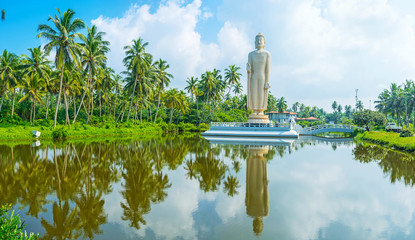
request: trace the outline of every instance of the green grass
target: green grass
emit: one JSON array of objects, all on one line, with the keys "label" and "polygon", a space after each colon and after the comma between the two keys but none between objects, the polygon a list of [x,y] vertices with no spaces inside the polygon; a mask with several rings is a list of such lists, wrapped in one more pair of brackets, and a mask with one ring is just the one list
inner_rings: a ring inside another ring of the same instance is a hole
[{"label": "green grass", "polygon": [[55,132],[55,136],[64,136],[68,139],[85,138],[103,136],[133,136],[148,135],[153,136],[167,132],[171,133],[182,132],[199,132],[208,130],[209,126],[205,124],[202,124],[198,127],[190,123],[170,124],[164,123],[164,122],[156,124],[145,122],[136,125],[129,123],[119,124],[121,123],[113,123],[109,122],[105,123],[101,122],[96,124],[86,125],[87,124],[78,123],[71,125],[71,129],[69,131],[67,126],[59,125],[55,128],[51,126],[36,126],[20,125],[6,124],[0,125],[0,142],[4,143],[12,140],[12,142],[34,140],[32,133],[33,130],[40,131],[41,135],[37,140],[52,140]]},{"label": "green grass", "polygon": [[370,132],[359,133],[356,137],[357,140],[363,140],[374,143],[394,149],[400,150],[413,153],[414,151],[415,153],[415,137],[401,137],[400,138],[399,133],[387,132],[379,131],[381,132],[374,132],[370,131]]},{"label": "green grass", "polygon": [[[67,134],[67,138],[82,138],[100,136],[111,136],[134,135],[154,134],[158,134],[164,132],[161,127],[156,124],[146,124],[126,126],[101,126],[103,127],[84,125],[80,124],[76,124],[71,127],[71,130],[68,130],[68,127],[62,126],[57,126],[57,128],[55,129],[64,128]],[[53,139],[53,127],[47,127],[41,126],[37,127],[21,126],[0,126],[0,141],[19,140],[31,140],[35,139],[32,135],[32,130],[41,131],[41,136],[37,139],[42,140],[48,140]]]}]

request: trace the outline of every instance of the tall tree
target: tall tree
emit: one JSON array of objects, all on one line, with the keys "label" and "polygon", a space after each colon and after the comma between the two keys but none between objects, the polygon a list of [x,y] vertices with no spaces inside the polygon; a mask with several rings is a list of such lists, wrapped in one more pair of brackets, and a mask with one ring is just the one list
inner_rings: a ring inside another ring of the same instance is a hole
[{"label": "tall tree", "polygon": [[33,72],[25,76],[23,84],[23,88],[26,93],[19,101],[20,102],[26,99],[30,98],[32,101],[32,107],[31,112],[30,119],[32,123],[32,127],[34,125],[36,113],[36,102],[42,103],[42,97],[44,93],[44,90],[46,86],[44,80],[35,72]]},{"label": "tall tree", "polygon": [[145,52],[145,48],[148,44],[148,42],[144,42],[142,38],[138,38],[137,40],[133,40],[133,44],[130,46],[125,46],[124,48],[126,56],[123,60],[124,65],[131,71],[131,75],[134,80],[134,85],[133,83],[131,98],[127,120],[128,121],[130,116],[131,110],[132,104],[133,106],[133,101],[135,94],[137,83],[142,76],[144,72],[151,64],[148,57],[150,54]]},{"label": "tall tree", "polygon": [[299,110],[300,103],[299,102],[295,102],[292,107],[292,110],[295,112],[297,112],[298,108]]},{"label": "tall tree", "polygon": [[230,65],[226,70],[225,68],[225,75],[224,79],[228,86],[227,86],[229,90],[228,91],[228,95],[231,90],[232,88],[233,87],[240,83],[240,78],[242,74],[238,72],[240,69],[241,68],[234,65]]},{"label": "tall tree", "polygon": [[192,101],[194,101],[194,98],[195,92],[199,82],[198,78],[192,77],[191,77],[186,80],[187,87],[186,85],[185,90],[187,90],[188,93],[191,93]]},{"label": "tall tree", "polygon": [[0,84],[1,96],[0,111],[1,111],[3,104],[5,96],[9,88],[14,88],[14,87],[17,83],[17,69],[19,64],[19,60],[17,56],[14,54],[10,53],[6,50],[4,50],[3,53],[0,58]]},{"label": "tall tree", "polygon": [[282,97],[278,99],[277,104],[277,108],[278,112],[282,113],[282,112],[286,111],[287,107],[287,102],[284,97]]},{"label": "tall tree", "polygon": [[80,37],[82,41],[82,55],[81,59],[82,61],[82,65],[85,66],[85,70],[88,74],[88,80],[85,86],[84,92],[77,112],[74,118],[73,122],[74,124],[84,101],[86,94],[89,93],[88,101],[88,105],[87,122],[88,123],[93,114],[93,82],[94,77],[100,69],[105,68],[106,60],[107,62],[106,54],[109,50],[110,42],[103,40],[104,32],[99,32],[94,24],[91,28],[87,27],[87,32],[88,32],[86,36],[82,35]]},{"label": "tall tree", "polygon": [[157,107],[154,119],[154,123],[156,122],[159,109],[160,105],[160,102],[161,94],[165,87],[168,87],[170,81],[173,77],[174,76],[166,71],[170,67],[165,60],[159,59],[154,64],[154,77],[156,81],[158,92],[158,100]]},{"label": "tall tree", "polygon": [[359,109],[357,110],[362,111],[364,107],[363,104],[364,103],[360,100],[359,99],[356,103],[356,109]]},{"label": "tall tree", "polygon": [[337,109],[338,105],[336,101],[334,101],[331,106],[333,110],[334,113]]},{"label": "tall tree", "polygon": [[49,107],[49,97],[48,90],[50,75],[52,70],[50,65],[52,62],[48,60],[46,52],[42,51],[41,46],[37,47],[28,49],[30,55],[23,55],[22,63],[20,66],[23,70],[25,74],[29,75],[35,73],[43,80],[45,84],[46,100],[46,119],[47,119]]},{"label": "tall tree", "polygon": [[69,9],[62,15],[59,9],[57,9],[59,16],[55,14],[55,17],[49,16],[48,21],[50,21],[54,24],[50,26],[46,24],[40,24],[38,28],[40,32],[37,36],[39,38],[43,38],[49,41],[49,42],[45,44],[44,48],[48,53],[54,48],[56,52],[55,59],[55,65],[57,69],[60,69],[60,83],[54,121],[54,127],[56,127],[57,117],[59,106],[60,105],[62,89],[65,66],[69,65],[78,64],[79,62],[80,51],[82,47],[80,44],[75,42],[75,40],[81,38],[82,34],[77,32],[85,27],[84,23],[81,19],[77,18],[74,19],[75,12],[73,10]]}]

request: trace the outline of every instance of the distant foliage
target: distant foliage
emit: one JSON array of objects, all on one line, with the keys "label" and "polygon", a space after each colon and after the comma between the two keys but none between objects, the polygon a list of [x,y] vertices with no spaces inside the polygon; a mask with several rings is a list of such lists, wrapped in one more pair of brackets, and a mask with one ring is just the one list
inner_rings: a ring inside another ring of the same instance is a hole
[{"label": "distant foliage", "polygon": [[303,127],[307,127],[319,125],[322,125],[327,124],[323,121],[320,120],[316,121],[311,121],[313,122],[305,121],[298,121],[297,124]]}]

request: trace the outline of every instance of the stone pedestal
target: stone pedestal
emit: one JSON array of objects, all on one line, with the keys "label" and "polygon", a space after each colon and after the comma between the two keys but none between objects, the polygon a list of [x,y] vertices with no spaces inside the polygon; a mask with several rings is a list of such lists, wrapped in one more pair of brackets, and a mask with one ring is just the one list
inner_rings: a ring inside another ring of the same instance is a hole
[{"label": "stone pedestal", "polygon": [[262,115],[252,114],[248,117],[248,123],[270,123],[270,121],[268,117],[268,115],[260,114]]}]

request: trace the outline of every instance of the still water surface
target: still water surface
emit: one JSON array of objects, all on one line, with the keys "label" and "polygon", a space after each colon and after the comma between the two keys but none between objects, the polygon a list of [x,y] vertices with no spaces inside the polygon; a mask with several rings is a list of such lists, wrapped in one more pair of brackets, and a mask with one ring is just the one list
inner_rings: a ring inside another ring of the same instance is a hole
[{"label": "still water surface", "polygon": [[415,191],[413,187],[415,178],[415,163],[412,156],[391,151],[371,145],[355,143],[350,140],[341,141],[310,138],[271,144],[252,142],[239,145],[222,142],[210,142],[196,135],[161,137],[150,139],[113,139],[84,142],[70,142],[54,144],[0,146],[0,203],[12,203],[28,225],[26,230],[40,233],[43,239],[255,239],[415,239]]}]

